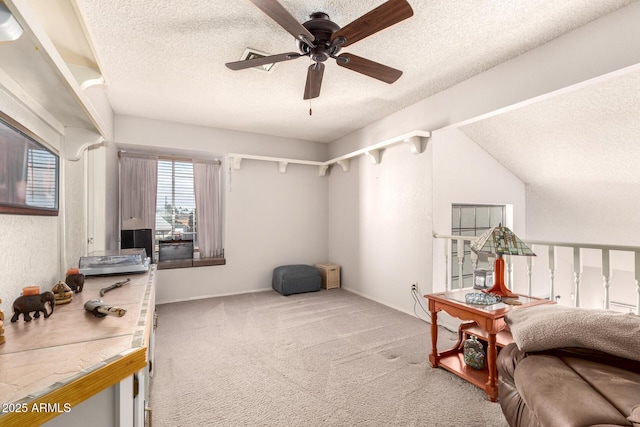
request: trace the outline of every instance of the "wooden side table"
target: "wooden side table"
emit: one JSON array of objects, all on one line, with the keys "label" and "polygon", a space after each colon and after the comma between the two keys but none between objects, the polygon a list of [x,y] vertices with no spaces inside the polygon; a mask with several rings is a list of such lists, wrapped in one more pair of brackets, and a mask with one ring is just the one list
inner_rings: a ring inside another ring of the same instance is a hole
[{"label": "wooden side table", "polygon": [[[485,390],[489,400],[493,402],[497,401],[498,394],[496,362],[498,347],[502,347],[513,341],[510,334],[505,330],[504,316],[512,309],[520,309],[541,304],[554,303],[550,300],[519,295],[519,300],[523,305],[513,306],[501,302],[493,305],[485,306],[465,303],[465,297],[467,293],[480,291],[470,288],[426,295],[431,316],[431,327],[432,349],[429,360],[433,368],[441,367]],[[437,345],[438,330],[437,313],[442,310],[455,317],[464,321],[459,328],[459,340],[455,347],[442,352],[438,352]],[[478,370],[465,365],[462,350],[464,338],[469,335],[474,335],[487,343],[486,363],[484,369]]]}]

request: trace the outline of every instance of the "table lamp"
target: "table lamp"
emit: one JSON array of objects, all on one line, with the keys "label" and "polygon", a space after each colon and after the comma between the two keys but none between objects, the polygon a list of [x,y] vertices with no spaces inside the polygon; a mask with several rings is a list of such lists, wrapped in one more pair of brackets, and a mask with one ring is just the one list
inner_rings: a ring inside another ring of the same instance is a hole
[{"label": "table lamp", "polygon": [[504,297],[518,298],[518,296],[512,292],[506,287],[504,279],[504,262],[503,255],[536,256],[530,248],[508,228],[501,225],[491,228],[470,245],[470,249],[476,253],[486,253],[496,255],[494,270],[495,274],[495,278],[494,287],[483,292]]}]

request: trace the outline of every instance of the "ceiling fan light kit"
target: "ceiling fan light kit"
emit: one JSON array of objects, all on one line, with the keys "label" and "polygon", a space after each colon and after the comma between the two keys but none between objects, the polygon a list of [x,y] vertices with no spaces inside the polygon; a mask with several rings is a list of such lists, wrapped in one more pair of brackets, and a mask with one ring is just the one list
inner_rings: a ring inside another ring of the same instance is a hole
[{"label": "ceiling fan light kit", "polygon": [[267,56],[227,63],[226,66],[232,70],[242,70],[290,60],[305,56],[309,57],[313,62],[308,68],[303,100],[319,97],[325,68],[324,62],[331,58],[340,66],[389,84],[394,82],[402,75],[402,71],[349,53],[339,54],[342,48],[350,45],[412,16],[414,11],[406,0],[389,0],[342,28],[331,20],[328,14],[321,12],[312,13],[309,20],[301,24],[276,0],[249,0],[294,37],[299,51]]}]

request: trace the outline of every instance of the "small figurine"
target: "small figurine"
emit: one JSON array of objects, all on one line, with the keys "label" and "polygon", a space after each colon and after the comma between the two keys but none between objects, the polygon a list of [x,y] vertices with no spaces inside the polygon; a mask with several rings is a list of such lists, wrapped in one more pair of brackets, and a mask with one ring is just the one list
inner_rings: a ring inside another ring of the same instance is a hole
[{"label": "small figurine", "polygon": [[[13,306],[14,313],[11,319],[11,322],[15,322],[18,320],[19,314],[22,314],[26,323],[32,320],[31,316],[28,314],[35,311],[34,318],[40,318],[40,312],[44,312],[44,317],[48,318],[53,312],[55,304],[55,297],[52,291],[46,291],[38,295],[20,296],[14,301]],[[47,312],[46,307],[47,301],[50,306],[50,312]]]},{"label": "small figurine", "polygon": [[51,289],[55,296],[55,305],[65,304],[69,303],[73,298],[73,292],[71,288],[65,283],[60,281]]},{"label": "small figurine", "polygon": [[69,268],[66,276],[65,283],[76,293],[82,292],[85,278],[84,274],[82,274],[78,268]]}]

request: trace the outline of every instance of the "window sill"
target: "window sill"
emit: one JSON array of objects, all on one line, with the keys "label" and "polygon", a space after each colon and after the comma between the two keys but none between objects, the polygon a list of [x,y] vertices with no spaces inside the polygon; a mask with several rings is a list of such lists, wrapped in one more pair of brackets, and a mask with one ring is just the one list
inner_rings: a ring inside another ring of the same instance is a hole
[{"label": "window sill", "polygon": [[169,269],[186,268],[206,266],[226,265],[226,258],[198,258],[196,259],[183,259],[169,260],[159,261],[157,264],[158,270]]}]

